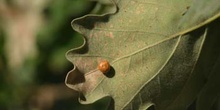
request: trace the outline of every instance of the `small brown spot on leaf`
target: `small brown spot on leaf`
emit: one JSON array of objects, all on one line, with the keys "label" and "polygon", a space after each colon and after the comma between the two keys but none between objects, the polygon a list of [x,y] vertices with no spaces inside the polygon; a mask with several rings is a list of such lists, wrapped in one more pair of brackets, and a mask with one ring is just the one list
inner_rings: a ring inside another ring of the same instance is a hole
[{"label": "small brown spot on leaf", "polygon": [[112,31],[111,33],[110,31],[109,36],[110,38],[114,38]]}]

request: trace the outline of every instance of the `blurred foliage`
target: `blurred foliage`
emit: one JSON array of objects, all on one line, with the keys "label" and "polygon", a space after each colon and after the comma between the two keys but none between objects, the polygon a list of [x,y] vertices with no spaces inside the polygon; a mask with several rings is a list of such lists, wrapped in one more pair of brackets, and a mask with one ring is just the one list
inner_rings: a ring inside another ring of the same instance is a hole
[{"label": "blurred foliage", "polygon": [[[1,25],[8,19],[2,19],[7,11],[1,11],[0,7],[0,110],[22,110],[26,109],[35,110],[42,110],[46,109],[57,110],[96,110],[101,108],[105,108],[105,105],[108,99],[103,99],[103,101],[98,102],[94,105],[82,106],[79,104],[75,93],[64,86],[64,80],[67,72],[72,68],[72,64],[66,60],[65,55],[66,51],[74,47],[81,45],[83,41],[80,35],[73,31],[70,24],[73,19],[84,15],[90,13],[97,3],[95,2],[89,2],[85,0],[47,0],[41,8],[43,8],[40,14],[43,19],[43,24],[39,28],[36,34],[36,42],[37,52],[35,57],[25,58],[21,66],[17,69],[12,70],[8,65],[8,60],[10,59],[7,55],[5,45],[9,38],[8,35],[9,35],[5,30],[5,25]],[[17,3],[21,3],[19,0],[7,0],[2,3],[4,3],[11,8],[15,7]],[[46,97],[52,96],[47,99],[53,103],[50,107],[43,107],[49,105]],[[40,103],[39,100],[41,101],[39,97],[43,97],[43,102]],[[43,93],[39,92],[46,85],[47,85],[44,89]],[[65,88],[67,89],[60,89],[60,85]],[[17,37],[23,37],[18,35]],[[53,88],[52,90],[50,86]]]},{"label": "blurred foliage", "polygon": [[[69,48],[81,45],[82,41],[80,35],[79,35],[73,31],[70,24],[73,18],[81,16],[86,13],[87,13],[92,9],[92,5],[91,2],[79,0],[74,1],[68,0],[66,1],[58,0],[55,2],[53,1],[49,6],[44,9],[43,13],[47,22],[44,25],[40,31],[37,41],[38,47],[41,52],[39,55],[39,59],[37,63],[38,71],[40,79],[46,80],[43,78],[46,78],[48,82],[58,82],[56,81],[52,81],[58,78],[52,78],[49,74],[44,74],[45,72],[50,73],[54,73],[55,71],[55,74],[62,72],[67,69],[69,62],[68,63],[64,55],[64,54]],[[51,78],[51,80],[48,80],[48,77],[45,75],[49,75]],[[63,82],[63,79],[61,79],[60,82]],[[42,66],[42,65],[46,65],[47,66]],[[47,70],[49,71],[44,71]]]}]

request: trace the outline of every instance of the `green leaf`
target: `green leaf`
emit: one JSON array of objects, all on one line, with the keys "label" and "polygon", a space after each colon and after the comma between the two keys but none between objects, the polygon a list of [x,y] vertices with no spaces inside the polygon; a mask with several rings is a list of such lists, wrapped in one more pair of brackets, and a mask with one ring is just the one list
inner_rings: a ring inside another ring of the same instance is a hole
[{"label": "green leaf", "polygon": [[[170,105],[167,110],[174,109],[182,110],[177,108],[182,108],[183,110],[187,110],[186,109],[189,105],[190,104],[194,102],[196,98],[200,97],[201,91],[203,89],[205,89],[210,86],[205,86],[208,84],[216,81],[215,79],[209,78],[213,71],[218,72],[212,67],[216,67],[216,62],[218,65],[218,58],[220,54],[220,50],[219,50],[215,48],[220,46],[219,41],[220,43],[219,35],[220,37],[220,31],[219,33],[218,29],[220,26],[220,24],[219,19],[218,19],[209,24],[205,26],[208,28],[207,36],[203,45],[203,47],[198,60],[197,64],[196,64],[192,74],[191,75],[187,82],[184,86],[181,91],[176,98]],[[206,94],[205,96],[208,97],[211,95],[218,96],[219,91],[218,88],[213,88],[215,89],[209,89],[213,92],[218,94]],[[215,98],[211,100],[210,98],[208,99],[203,98],[203,102],[213,102],[214,99],[215,101]],[[198,105],[199,101],[197,98],[196,106],[207,106],[203,103],[204,104],[199,104]],[[216,78],[220,78],[216,73],[214,76]],[[218,84],[213,86],[217,86],[220,82],[215,84]],[[201,107],[204,108],[206,107]],[[200,110],[202,109],[197,109]],[[207,104],[208,107],[208,103]]]},{"label": "green leaf", "polygon": [[[186,22],[186,19],[190,18],[190,13],[192,14],[194,9],[197,9],[206,3],[205,0],[200,4],[196,6],[192,2],[192,0],[153,0],[149,1],[143,0],[138,1],[134,0],[127,1],[127,0],[122,1],[113,0],[112,3],[116,6],[110,10],[110,12],[100,15],[90,14],[77,19],[73,20],[72,25],[75,31],[80,33],[84,36],[84,44],[67,52],[66,58],[74,64],[74,68],[68,74],[65,82],[67,86],[81,93],[80,102],[84,104],[92,103],[104,97],[109,96],[114,99],[114,103],[113,108],[117,110],[124,109],[128,110],[132,109],[137,110],[137,109],[144,110],[149,108],[155,105],[156,110],[172,109],[177,110],[186,109],[189,104],[196,98],[196,95],[201,89],[204,84],[205,77],[198,73],[200,67],[197,67],[197,63],[200,57],[204,42],[209,32],[209,27],[201,27],[217,18],[219,11],[216,7],[215,13],[205,16],[204,18],[199,15],[193,20],[197,22]],[[96,68],[102,60],[108,60],[111,66],[110,72],[104,74]],[[188,94],[186,90],[190,88],[192,94]],[[211,2],[216,2],[216,0],[212,0]],[[190,86],[190,84],[195,86]]]},{"label": "green leaf", "polygon": [[181,20],[179,24],[179,28],[187,29],[188,27],[188,30],[192,28],[194,28],[194,29],[202,26],[203,25],[213,21],[214,19],[219,18],[220,14],[220,7],[219,0],[202,0],[194,0],[194,1],[189,9],[186,13],[184,17]]}]

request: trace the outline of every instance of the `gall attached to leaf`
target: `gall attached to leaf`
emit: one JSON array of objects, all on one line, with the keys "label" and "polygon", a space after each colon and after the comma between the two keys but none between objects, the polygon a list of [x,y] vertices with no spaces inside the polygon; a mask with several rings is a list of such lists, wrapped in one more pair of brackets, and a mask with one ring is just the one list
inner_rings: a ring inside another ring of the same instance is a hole
[{"label": "gall attached to leaf", "polygon": [[110,69],[110,65],[108,61],[104,60],[105,61],[101,61],[98,66],[98,70],[99,70],[103,73],[107,73]]}]

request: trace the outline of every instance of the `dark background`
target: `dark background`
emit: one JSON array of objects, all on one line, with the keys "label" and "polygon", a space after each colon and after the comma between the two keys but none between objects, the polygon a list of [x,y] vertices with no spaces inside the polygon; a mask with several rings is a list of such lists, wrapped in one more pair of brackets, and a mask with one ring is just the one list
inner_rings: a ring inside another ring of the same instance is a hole
[{"label": "dark background", "polygon": [[0,110],[96,110],[105,108],[105,99],[90,105],[81,105],[78,101],[78,94],[65,86],[64,82],[67,72],[73,68],[73,66],[65,57],[65,53],[70,49],[78,46],[82,44],[82,37],[71,28],[71,22],[73,19],[84,15],[90,13],[97,3],[95,2],[89,2],[85,0],[35,0],[2,0],[0,3]]}]

